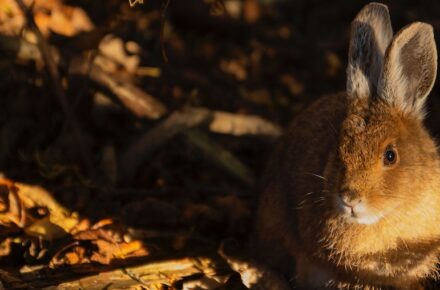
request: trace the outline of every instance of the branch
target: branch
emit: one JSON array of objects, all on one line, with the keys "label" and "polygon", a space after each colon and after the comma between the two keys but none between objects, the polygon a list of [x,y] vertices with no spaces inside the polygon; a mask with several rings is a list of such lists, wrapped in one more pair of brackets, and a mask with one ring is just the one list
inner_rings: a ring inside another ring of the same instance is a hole
[{"label": "branch", "polygon": [[208,135],[196,129],[192,129],[190,130],[186,130],[184,134],[189,142],[203,152],[204,156],[206,156],[211,162],[220,167],[228,173],[240,181],[249,186],[253,186],[255,183],[255,179],[250,169],[238,159],[229,151],[225,149],[209,138]]},{"label": "branch", "polygon": [[117,78],[111,74],[104,71],[98,66],[94,64],[89,65],[82,59],[77,59],[72,62],[69,68],[69,73],[74,74],[81,74],[89,78],[94,82],[103,87],[107,88],[122,104],[126,108],[138,117],[142,117],[150,119],[157,119],[163,116],[167,110],[164,105],[152,96],[143,90],[129,82],[124,82],[117,80]]},{"label": "branch", "polygon": [[[71,60],[68,70],[68,74],[77,74],[92,80],[92,84],[96,84],[99,90],[106,89],[113,94],[124,107],[135,115],[140,118],[156,119],[160,118],[167,113],[167,109],[164,104],[134,84],[130,81],[122,81],[112,74],[101,69],[98,65],[88,63],[82,56]],[[43,59],[39,48],[34,44],[30,43],[23,39],[11,36],[0,35],[0,52],[17,59],[27,61],[31,60],[42,64]],[[51,54],[54,59],[57,64],[60,57],[58,52],[55,48],[51,47]]]},{"label": "branch", "polygon": [[[132,177],[140,166],[161,146],[178,134],[192,128],[204,126],[213,132],[238,136],[249,135],[257,135],[275,138],[281,134],[281,129],[272,123],[257,116],[249,116],[217,111],[211,111],[205,108],[198,108],[189,107],[175,112],[155,127],[146,132],[142,135],[126,150],[121,159],[121,176],[125,179]],[[246,178],[246,183],[250,183],[251,179]]]},{"label": "branch", "polygon": [[135,174],[137,170],[151,155],[157,148],[170,140],[179,133],[187,129],[198,126],[203,123],[208,121],[211,117],[209,110],[197,111],[190,108],[183,109],[185,110],[175,112],[155,127],[144,134],[130,146],[123,155],[121,159],[121,176],[124,178],[130,178]]},{"label": "branch", "polygon": [[164,0],[166,1],[162,9],[161,15],[160,32],[160,41],[162,56],[165,63],[168,63],[168,59],[164,44],[164,34],[165,26],[166,18],[165,20],[167,10],[170,3],[170,0]]},{"label": "branch", "polygon": [[86,147],[82,139],[82,133],[78,122],[71,108],[66,95],[62,87],[60,78],[57,66],[51,54],[51,49],[35,22],[32,11],[26,6],[22,0],[15,0],[24,15],[26,19],[28,27],[33,31],[37,38],[40,51],[47,68],[49,75],[52,80],[52,90],[66,117],[66,124],[70,125],[74,135],[77,144],[73,145],[78,150],[87,172],[90,175],[93,171],[91,154]]}]

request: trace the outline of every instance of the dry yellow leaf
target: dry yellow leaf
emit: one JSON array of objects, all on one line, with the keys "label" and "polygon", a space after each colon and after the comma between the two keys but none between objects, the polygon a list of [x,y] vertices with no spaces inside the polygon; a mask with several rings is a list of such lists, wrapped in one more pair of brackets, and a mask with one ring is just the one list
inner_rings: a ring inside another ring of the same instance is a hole
[{"label": "dry yellow leaf", "polygon": [[[141,241],[135,240],[137,241],[132,241],[132,242],[120,244],[117,250],[113,252],[114,257],[119,258],[125,258],[125,256],[129,254],[139,250],[143,248],[143,244]],[[148,254],[148,253],[147,249],[143,249],[147,252],[145,253]]]},{"label": "dry yellow leaf", "polygon": [[53,240],[61,238],[67,235],[67,233],[64,229],[57,225],[51,222],[50,223],[49,217],[46,217],[42,219],[37,221],[24,229],[25,233],[31,236],[43,238],[44,240],[53,241]]},{"label": "dry yellow leaf", "polygon": [[67,209],[62,206],[53,198],[51,194],[41,187],[37,186],[33,186],[20,183],[15,183],[19,190],[18,193],[26,208],[38,206],[47,207],[50,213],[49,217],[49,221],[54,224],[62,228],[66,232],[70,232],[71,229],[79,223],[79,219],[76,213],[70,213]]}]

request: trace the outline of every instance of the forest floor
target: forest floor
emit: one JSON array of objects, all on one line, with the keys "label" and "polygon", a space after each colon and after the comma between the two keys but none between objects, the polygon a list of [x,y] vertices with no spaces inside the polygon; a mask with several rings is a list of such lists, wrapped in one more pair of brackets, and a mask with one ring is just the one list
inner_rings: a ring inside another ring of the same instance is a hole
[{"label": "forest floor", "polygon": [[[0,0],[0,168],[2,176],[0,182],[0,289],[159,289],[246,289],[239,275],[232,269],[219,249],[222,242],[230,240],[245,249],[251,235],[253,215],[265,164],[277,138],[291,119],[320,95],[344,90],[346,59],[350,22],[366,1],[278,0],[231,0],[139,1],[103,0],[85,1],[40,0],[32,1]],[[425,21],[433,24],[437,37],[440,30],[440,1],[387,1],[395,30],[412,21]],[[439,89],[436,85],[429,101],[428,127],[436,137],[440,131],[440,108]]]}]

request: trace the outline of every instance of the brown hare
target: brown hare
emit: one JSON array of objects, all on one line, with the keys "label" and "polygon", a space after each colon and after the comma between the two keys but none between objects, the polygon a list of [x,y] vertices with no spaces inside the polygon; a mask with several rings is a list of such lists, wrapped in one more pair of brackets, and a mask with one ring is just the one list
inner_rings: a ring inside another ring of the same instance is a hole
[{"label": "brown hare", "polygon": [[422,289],[424,279],[437,276],[437,265],[440,248],[440,160],[435,142],[423,124],[425,113],[424,104],[436,78],[437,55],[432,26],[419,22],[406,26],[393,36],[388,10],[384,4],[370,3],[362,9],[352,23],[348,60],[346,93],[322,97],[296,118],[281,139],[268,166],[264,189],[259,202],[256,230],[256,250],[262,261],[285,274],[298,289]]}]

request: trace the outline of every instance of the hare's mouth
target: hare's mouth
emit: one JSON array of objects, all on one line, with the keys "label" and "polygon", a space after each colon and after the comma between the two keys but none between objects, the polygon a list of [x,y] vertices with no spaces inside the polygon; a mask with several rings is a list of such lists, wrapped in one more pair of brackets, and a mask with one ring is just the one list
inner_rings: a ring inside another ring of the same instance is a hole
[{"label": "hare's mouth", "polygon": [[381,218],[380,216],[372,214],[368,214],[366,215],[349,217],[349,221],[352,222],[359,223],[357,224],[371,225],[377,223]]},{"label": "hare's mouth", "polygon": [[359,202],[355,204],[349,204],[345,202],[340,198],[338,197],[336,201],[336,206],[339,214],[348,221],[354,223],[369,225],[377,223],[383,216],[383,215],[373,212],[368,206],[365,202]]}]

